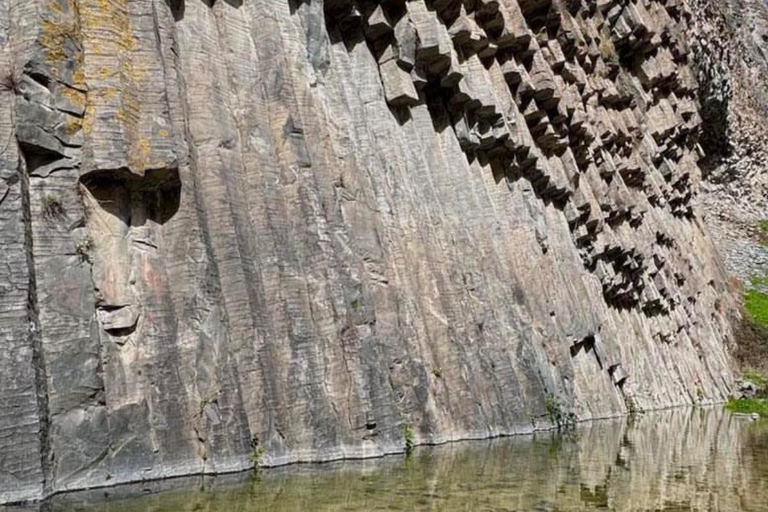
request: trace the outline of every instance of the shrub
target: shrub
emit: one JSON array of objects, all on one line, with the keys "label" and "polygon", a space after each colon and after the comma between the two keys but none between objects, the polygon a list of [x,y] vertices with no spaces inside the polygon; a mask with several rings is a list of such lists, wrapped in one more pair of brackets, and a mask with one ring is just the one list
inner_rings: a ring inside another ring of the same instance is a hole
[{"label": "shrub", "polygon": [[560,409],[553,396],[550,393],[545,399],[545,407],[548,415],[551,421],[556,424],[561,414]]},{"label": "shrub", "polygon": [[576,421],[575,414],[565,412],[554,396],[552,394],[548,394],[545,399],[545,408],[551,422],[559,429],[563,429],[567,430],[575,427]]}]

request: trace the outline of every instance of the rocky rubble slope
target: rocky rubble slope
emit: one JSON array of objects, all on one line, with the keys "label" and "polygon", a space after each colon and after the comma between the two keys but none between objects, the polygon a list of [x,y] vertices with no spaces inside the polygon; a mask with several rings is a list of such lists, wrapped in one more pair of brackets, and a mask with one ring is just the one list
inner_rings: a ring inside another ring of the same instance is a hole
[{"label": "rocky rubble slope", "polygon": [[705,214],[705,220],[730,272],[747,285],[755,277],[765,275],[768,270],[768,93],[768,3],[763,0],[697,0],[693,49],[701,87],[701,103],[704,122],[701,142],[707,154],[702,163],[706,179],[701,200]]},{"label": "rocky rubble slope", "polygon": [[157,477],[245,469],[253,465],[380,455],[403,450],[407,442],[428,443],[526,432],[568,422],[673,405],[722,401],[730,390],[727,278],[695,204],[701,181],[696,75],[689,61],[693,12],[680,0],[411,0],[268,0],[0,0],[0,288],[0,502],[40,498],[53,492]]}]

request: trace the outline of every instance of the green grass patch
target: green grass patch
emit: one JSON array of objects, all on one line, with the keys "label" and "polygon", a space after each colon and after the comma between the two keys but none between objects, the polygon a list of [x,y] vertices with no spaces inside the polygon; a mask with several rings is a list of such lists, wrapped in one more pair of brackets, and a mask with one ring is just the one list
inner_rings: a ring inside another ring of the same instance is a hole
[{"label": "green grass patch", "polygon": [[735,413],[748,414],[758,413],[760,415],[768,418],[768,400],[764,399],[741,399],[735,400],[731,399],[727,405],[727,409]]},{"label": "green grass patch", "polygon": [[750,289],[745,292],[744,297],[744,304],[749,320],[759,327],[764,329],[768,329],[768,295],[758,290]]}]

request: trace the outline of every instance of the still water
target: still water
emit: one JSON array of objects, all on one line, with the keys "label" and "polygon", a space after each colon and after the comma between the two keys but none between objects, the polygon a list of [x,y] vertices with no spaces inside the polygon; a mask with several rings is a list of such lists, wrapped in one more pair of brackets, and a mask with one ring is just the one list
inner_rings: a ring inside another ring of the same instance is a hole
[{"label": "still water", "polygon": [[481,442],[466,442],[431,448],[419,448],[409,457],[392,457],[369,461],[297,466],[263,471],[258,476],[248,475],[180,479],[56,496],[45,505],[43,511],[156,512],[244,512],[249,511],[299,512],[324,511],[574,511],[591,510],[632,511],[768,511],[768,421],[752,422],[719,409],[689,409],[649,413],[630,419],[600,421],[582,425],[568,434],[547,433]]}]

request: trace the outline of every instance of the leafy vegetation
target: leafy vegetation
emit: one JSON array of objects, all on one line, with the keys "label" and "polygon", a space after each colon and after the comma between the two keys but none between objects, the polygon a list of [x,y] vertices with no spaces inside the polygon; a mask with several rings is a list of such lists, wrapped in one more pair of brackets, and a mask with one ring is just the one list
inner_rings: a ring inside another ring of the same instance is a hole
[{"label": "leafy vegetation", "polygon": [[431,372],[435,377],[440,378],[442,377],[442,370],[439,368],[435,368],[431,370]]},{"label": "leafy vegetation", "polygon": [[555,423],[556,419],[560,413],[559,407],[556,402],[552,395],[548,395],[545,399],[545,405],[547,413],[552,422]]},{"label": "leafy vegetation", "polygon": [[576,419],[574,414],[565,412],[554,396],[549,393],[545,399],[545,405],[546,411],[552,423],[557,426],[558,429],[569,429],[575,427]]}]

